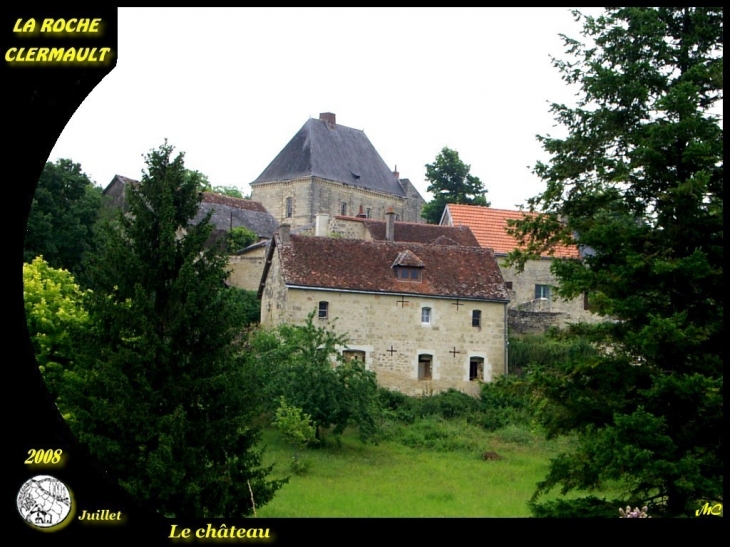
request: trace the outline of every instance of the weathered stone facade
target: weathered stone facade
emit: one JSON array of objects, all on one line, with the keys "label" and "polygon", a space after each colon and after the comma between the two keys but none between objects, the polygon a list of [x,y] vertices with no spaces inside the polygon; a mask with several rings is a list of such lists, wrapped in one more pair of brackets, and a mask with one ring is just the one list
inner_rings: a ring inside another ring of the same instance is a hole
[{"label": "weathered stone facade", "polygon": [[258,290],[266,258],[267,245],[264,242],[247,251],[236,255],[230,255],[228,258],[228,265],[229,275],[227,282],[232,286],[248,290],[254,291]]},{"label": "weathered stone facade", "polygon": [[280,223],[287,222],[294,228],[313,223],[317,214],[342,215],[356,215],[360,211],[374,219],[384,220],[386,212],[390,209],[394,211],[399,220],[414,222],[424,222],[420,217],[421,210],[424,203],[422,199],[405,198],[341,184],[316,177],[311,177],[295,180],[258,184],[252,188],[252,199],[260,202]]},{"label": "weathered stone facade", "polygon": [[[513,268],[505,266],[506,256],[496,256],[510,296],[509,311],[511,331],[517,334],[543,332],[552,326],[563,327],[569,323],[598,321],[598,317],[585,308],[585,299],[581,297],[569,300],[559,298],[555,293],[556,279],[550,270],[552,259],[546,258],[526,262],[524,272],[518,272]],[[537,297],[544,294],[543,298]]]},{"label": "weathered stone facade", "polygon": [[[368,369],[375,371],[380,385],[411,395],[435,393],[452,388],[474,395],[479,394],[479,381],[488,382],[506,370],[506,301],[503,290],[499,288],[502,300],[475,299],[419,294],[302,286],[287,279],[280,254],[273,248],[269,255],[270,264],[265,275],[265,285],[260,289],[261,303],[261,322],[264,327],[273,327],[279,324],[303,324],[310,313],[315,312],[315,321],[348,336],[349,344],[342,351],[362,359]],[[489,252],[478,248],[462,248],[462,252],[473,254],[483,253],[488,259]],[[426,283],[434,265],[427,260],[423,275]],[[410,245],[419,256],[428,255],[423,247]],[[338,247],[337,240],[333,241],[322,256],[331,256],[330,250]],[[409,244],[392,244],[393,248],[388,257]],[[383,242],[356,242],[361,245],[388,245]],[[353,240],[339,240],[344,247],[354,246]],[[459,253],[459,249],[449,245],[448,253]],[[304,251],[296,249],[290,250],[292,257]],[[402,287],[415,287],[406,282]],[[331,238],[304,238],[322,240]],[[496,286],[501,286],[501,277]]]},{"label": "weathered stone facade", "polygon": [[[349,344],[344,350],[363,351],[366,368],[376,372],[379,384],[411,395],[421,395],[453,388],[475,395],[479,393],[478,380],[470,380],[470,364],[473,359],[483,365],[477,379],[487,383],[495,376],[505,373],[505,322],[504,305],[493,303],[462,301],[458,309],[451,300],[406,296],[407,304],[398,304],[401,296],[295,289],[284,291],[267,286],[262,299],[262,320],[265,327],[284,323],[303,324],[311,311],[317,312],[321,301],[328,302],[329,317],[318,322],[348,336]],[[432,363],[431,379],[419,379],[419,356],[430,356]],[[473,310],[481,311],[482,327],[471,327]],[[427,325],[421,322],[423,307],[431,308],[432,320]]]}]

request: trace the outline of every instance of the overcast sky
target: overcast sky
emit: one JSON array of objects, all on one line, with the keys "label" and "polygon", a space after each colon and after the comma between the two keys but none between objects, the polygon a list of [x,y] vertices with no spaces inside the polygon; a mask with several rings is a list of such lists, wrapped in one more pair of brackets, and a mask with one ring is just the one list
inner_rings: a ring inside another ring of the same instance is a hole
[{"label": "overcast sky", "polygon": [[[150,9],[119,8],[118,64],[81,105],[57,141],[49,159],[72,158],[98,184],[105,187],[116,174],[138,179],[144,167],[143,155],[166,139],[186,156],[186,166],[206,174],[213,185],[235,185],[247,194],[253,181],[310,117],[318,117],[320,112],[335,112],[338,124],[363,130],[386,163],[412,181],[427,200],[424,164],[432,162],[444,145],[456,150],[486,186],[492,207],[512,209],[543,189],[542,182],[530,172],[537,159],[547,159],[535,138],[536,134],[560,134],[549,112],[549,102],[572,102],[576,90],[565,86],[549,57],[566,58],[559,33],[578,38],[580,29],[567,8],[317,8],[182,8]],[[592,8],[580,11],[596,15],[600,10]]]}]

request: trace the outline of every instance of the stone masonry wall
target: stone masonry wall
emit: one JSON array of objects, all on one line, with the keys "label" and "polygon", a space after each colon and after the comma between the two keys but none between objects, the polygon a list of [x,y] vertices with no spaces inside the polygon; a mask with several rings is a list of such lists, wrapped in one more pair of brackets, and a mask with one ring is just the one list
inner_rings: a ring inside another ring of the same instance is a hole
[{"label": "stone masonry wall", "polygon": [[263,247],[255,249],[243,255],[230,255],[228,261],[229,276],[227,280],[230,285],[243,289],[256,291],[258,290],[265,262],[267,247]]},{"label": "stone masonry wall", "polygon": [[[480,380],[488,381],[505,371],[505,305],[497,303],[460,300],[456,307],[456,300],[431,298],[411,295],[403,298],[398,296],[301,289],[287,289],[275,279],[280,271],[276,255],[262,300],[262,322],[266,327],[282,323],[303,324],[310,312],[315,311],[315,320],[349,336],[349,349],[364,352],[366,367],[377,373],[379,385],[411,395],[434,393],[454,388],[477,396],[479,392],[479,382],[469,380],[469,367],[471,358],[482,359],[484,364]],[[430,355],[432,363],[432,380],[418,380],[419,355]],[[316,313],[320,301],[328,302],[328,319],[318,319]],[[472,327],[472,310],[481,310],[481,327]],[[423,307],[431,307],[431,321],[428,325],[421,322]]]},{"label": "stone masonry wall", "polygon": [[[391,207],[397,216],[397,220],[412,222],[424,222],[420,215],[423,200],[413,198],[407,199],[397,196],[377,192],[313,177],[288,181],[265,183],[252,186],[252,199],[261,202],[268,212],[274,216],[279,223],[286,222],[294,228],[314,222],[316,214],[321,213],[328,214],[332,217],[343,214],[343,204],[345,204],[345,215],[354,216],[358,214],[361,205],[365,214],[370,209],[370,218],[384,220],[386,212]],[[292,217],[286,217],[286,201],[288,197],[292,197]]]},{"label": "stone masonry wall", "polygon": [[[570,300],[564,300],[557,297],[553,288],[559,283],[550,271],[552,260],[546,259],[527,261],[524,272],[518,274],[515,269],[504,266],[505,257],[497,257],[505,283],[512,282],[512,288],[509,292],[510,299],[509,308],[532,312],[546,312],[551,322],[557,326],[583,321],[588,322],[596,322],[599,318],[584,308],[584,301],[582,297]],[[535,285],[551,285],[549,302],[535,302]],[[513,314],[514,320],[519,320],[519,314]]]}]

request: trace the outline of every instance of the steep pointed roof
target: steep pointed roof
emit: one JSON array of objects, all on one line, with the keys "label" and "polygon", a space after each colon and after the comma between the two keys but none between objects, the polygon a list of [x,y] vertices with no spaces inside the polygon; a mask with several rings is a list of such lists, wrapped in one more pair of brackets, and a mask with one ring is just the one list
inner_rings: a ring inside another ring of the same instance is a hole
[{"label": "steep pointed roof", "polygon": [[357,187],[406,198],[406,192],[396,176],[388,167],[373,146],[363,131],[336,124],[334,114],[325,113],[320,115],[320,119],[309,119],[289,142],[252,184],[281,181],[312,176]]}]

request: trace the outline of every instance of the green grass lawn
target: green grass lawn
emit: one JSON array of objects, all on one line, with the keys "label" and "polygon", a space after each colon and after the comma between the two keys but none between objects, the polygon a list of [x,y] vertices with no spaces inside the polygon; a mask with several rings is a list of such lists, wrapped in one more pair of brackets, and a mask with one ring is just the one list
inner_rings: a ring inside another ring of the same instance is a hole
[{"label": "green grass lawn", "polygon": [[[527,502],[534,491],[536,483],[545,477],[550,455],[555,453],[556,446],[537,439],[518,438],[519,442],[509,442],[515,435],[485,432],[476,428],[467,428],[463,449],[445,451],[441,449],[407,446],[394,440],[381,441],[378,445],[364,445],[353,435],[346,433],[339,445],[329,436],[325,448],[305,450],[299,457],[310,463],[309,469],[303,475],[293,475],[270,503],[256,511],[259,517],[529,517]],[[275,463],[274,477],[290,475],[290,464],[294,449],[283,440],[275,430],[265,430],[266,463]],[[486,450],[496,452],[502,459],[485,461],[480,457]],[[402,435],[415,426],[407,426],[396,432]]]}]

